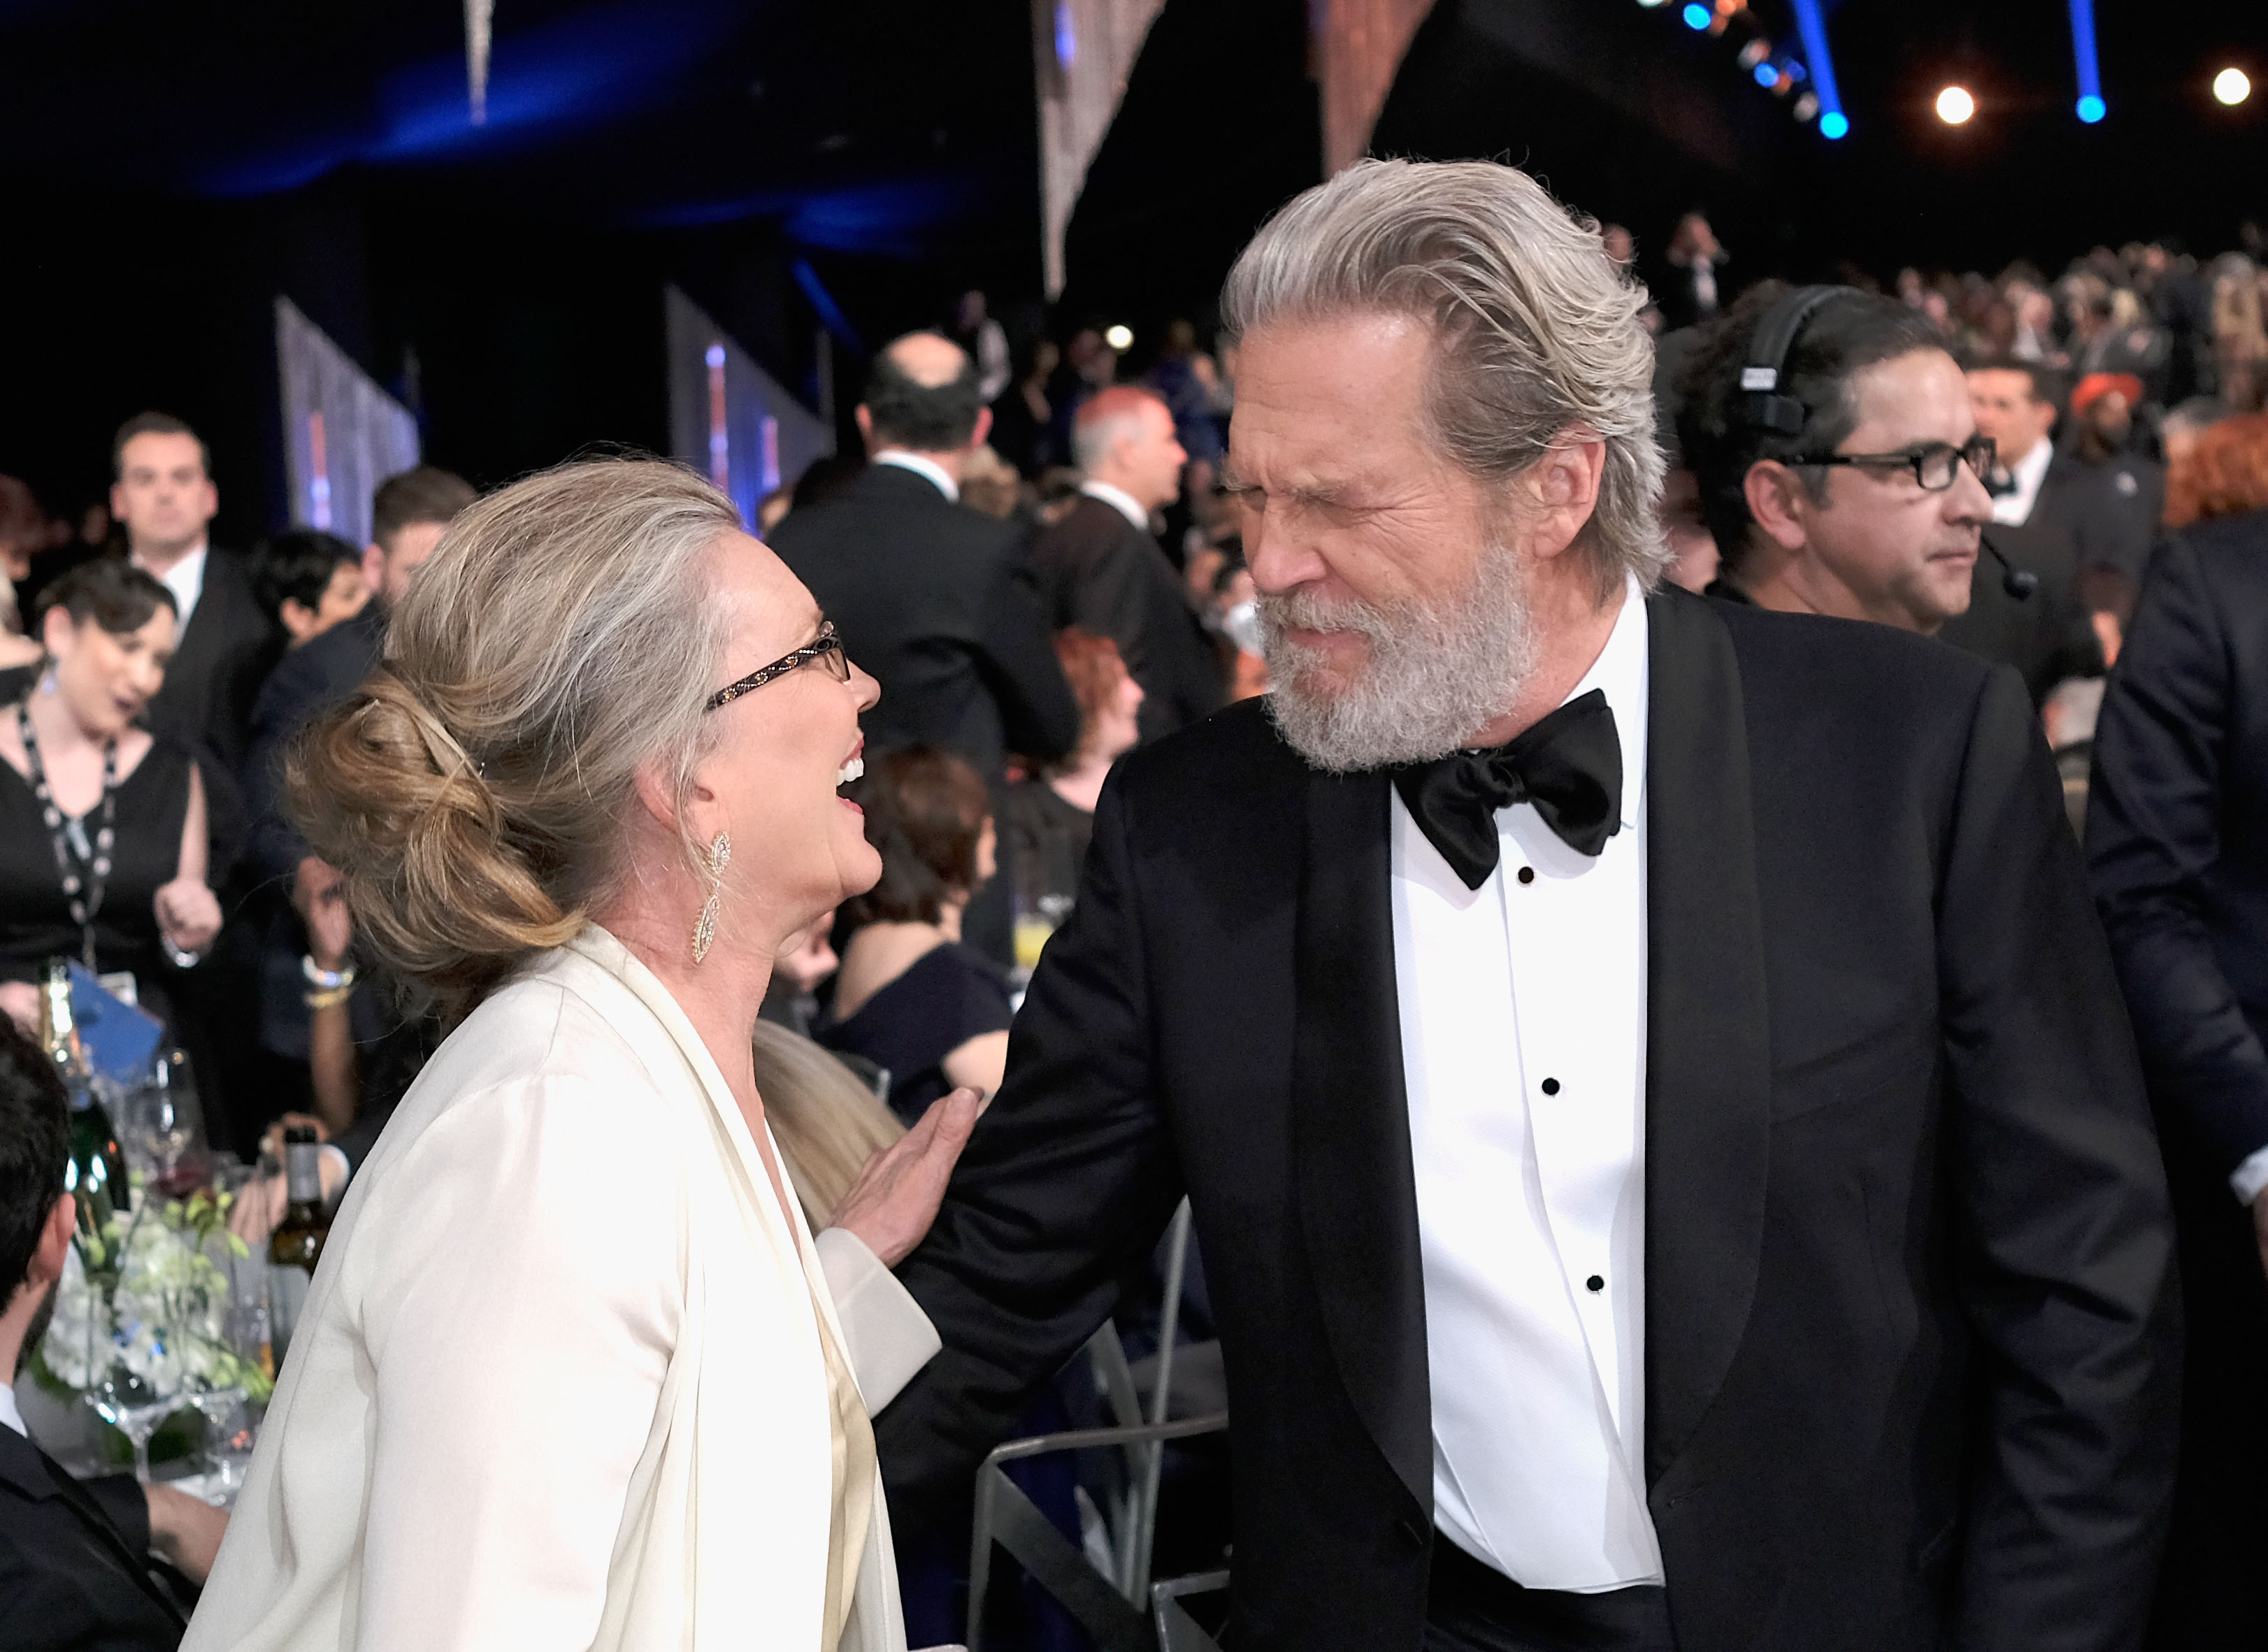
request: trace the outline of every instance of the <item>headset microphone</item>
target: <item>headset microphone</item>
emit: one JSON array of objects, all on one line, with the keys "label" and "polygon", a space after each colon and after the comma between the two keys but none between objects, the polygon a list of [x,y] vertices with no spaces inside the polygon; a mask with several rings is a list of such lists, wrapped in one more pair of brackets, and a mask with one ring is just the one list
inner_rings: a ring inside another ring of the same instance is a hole
[{"label": "headset microphone", "polygon": [[2034,594],[2040,584],[2039,575],[2033,572],[2019,568],[1996,546],[1980,533],[1980,544],[2002,567],[2001,586],[2010,598],[2018,601],[2027,600]]}]

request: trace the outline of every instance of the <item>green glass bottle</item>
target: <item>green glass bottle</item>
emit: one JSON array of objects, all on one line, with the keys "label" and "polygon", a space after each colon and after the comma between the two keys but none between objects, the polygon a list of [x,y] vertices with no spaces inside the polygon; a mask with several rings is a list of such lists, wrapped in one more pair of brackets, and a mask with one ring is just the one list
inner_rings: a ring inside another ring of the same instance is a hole
[{"label": "green glass bottle", "polygon": [[78,1229],[88,1264],[98,1268],[107,1265],[106,1233],[111,1216],[128,1208],[130,1199],[127,1174],[113,1122],[94,1091],[78,1040],[71,1008],[69,971],[63,960],[49,960],[42,985],[42,1040],[70,1101],[71,1161],[66,1184],[76,1198]]}]

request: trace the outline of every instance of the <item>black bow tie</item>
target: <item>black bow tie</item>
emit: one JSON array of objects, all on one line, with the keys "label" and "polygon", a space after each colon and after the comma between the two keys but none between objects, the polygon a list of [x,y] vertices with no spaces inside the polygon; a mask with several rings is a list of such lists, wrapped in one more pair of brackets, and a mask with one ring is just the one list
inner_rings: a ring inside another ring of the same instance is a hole
[{"label": "black bow tie", "polygon": [[1602,691],[1594,690],[1554,711],[1506,745],[1482,750],[1464,751],[1397,771],[1393,783],[1422,831],[1469,889],[1477,890],[1495,870],[1500,858],[1495,812],[1522,801],[1529,802],[1557,837],[1584,855],[1596,857],[1620,826],[1622,756],[1615,718]]}]

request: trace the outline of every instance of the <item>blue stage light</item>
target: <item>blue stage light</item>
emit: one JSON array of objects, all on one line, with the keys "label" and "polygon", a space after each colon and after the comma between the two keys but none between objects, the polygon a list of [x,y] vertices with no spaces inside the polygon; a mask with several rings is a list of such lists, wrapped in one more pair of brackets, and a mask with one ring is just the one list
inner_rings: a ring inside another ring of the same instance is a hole
[{"label": "blue stage light", "polygon": [[1777,85],[1780,71],[1768,61],[1757,64],[1752,72],[1758,85],[1770,88]]},{"label": "blue stage light", "polygon": [[2068,0],[2074,56],[2075,77],[2079,95],[2075,111],[2082,123],[2094,124],[2103,119],[2108,108],[2102,93],[2093,0]]},{"label": "blue stage light", "polygon": [[1828,41],[1821,0],[1791,0],[1800,34],[1803,55],[1820,107],[1819,129],[1822,136],[1833,141],[1844,137],[1849,131],[1849,122],[1842,110]]},{"label": "blue stage light", "polygon": [[1830,111],[1820,117],[1819,129],[1822,136],[1831,140],[1843,138],[1849,130],[1849,120],[1839,111]]},{"label": "blue stage light", "polygon": [[1712,13],[1710,8],[1695,0],[1683,7],[1682,17],[1688,26],[1697,32],[1707,30],[1712,19]]}]

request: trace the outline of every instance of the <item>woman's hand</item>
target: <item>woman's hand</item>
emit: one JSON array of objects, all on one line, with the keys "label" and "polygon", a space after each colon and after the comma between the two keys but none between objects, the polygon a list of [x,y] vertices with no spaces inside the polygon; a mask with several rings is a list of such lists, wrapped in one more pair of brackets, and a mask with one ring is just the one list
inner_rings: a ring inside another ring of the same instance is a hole
[{"label": "woman's hand", "polygon": [[28,1036],[36,1038],[40,1032],[42,1007],[40,989],[29,982],[0,983],[0,1013],[4,1013]]},{"label": "woman's hand", "polygon": [[858,1180],[836,1211],[830,1224],[853,1233],[887,1267],[894,1267],[917,1246],[936,1217],[952,1171],[985,1103],[976,1090],[963,1087],[933,1103],[910,1131],[894,1146],[872,1154]]},{"label": "woman's hand", "polygon": [[186,953],[202,953],[216,939],[222,924],[222,912],[216,896],[200,879],[182,876],[161,887],[155,895],[154,908],[160,929],[174,949]]}]

